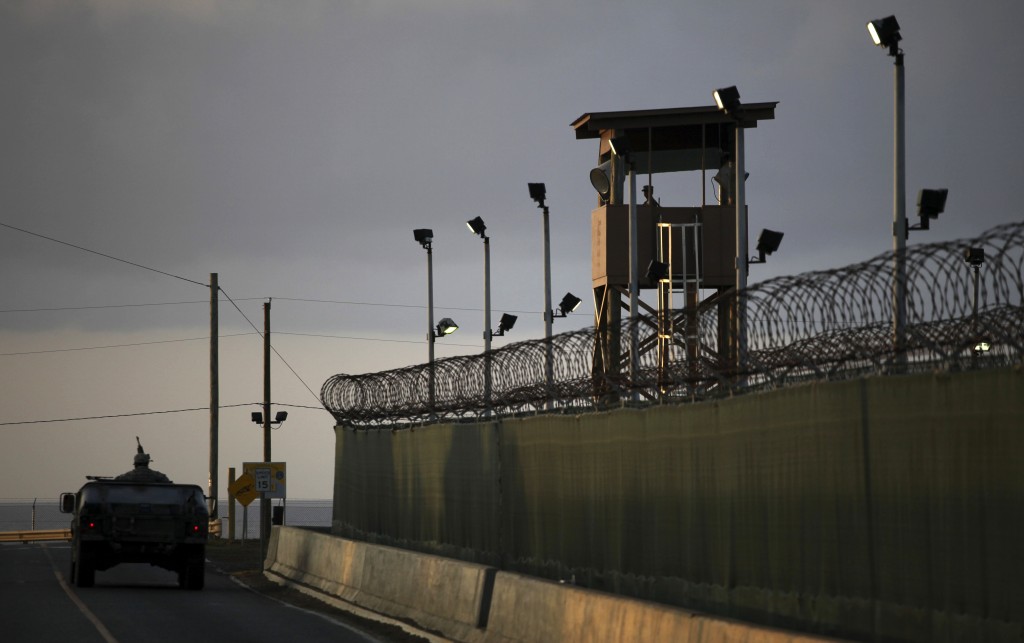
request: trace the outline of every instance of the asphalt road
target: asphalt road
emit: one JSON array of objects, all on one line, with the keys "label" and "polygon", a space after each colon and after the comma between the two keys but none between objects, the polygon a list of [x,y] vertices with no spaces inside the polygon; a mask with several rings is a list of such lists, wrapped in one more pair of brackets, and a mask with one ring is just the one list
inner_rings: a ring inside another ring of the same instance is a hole
[{"label": "asphalt road", "polygon": [[6,643],[29,642],[162,642],[257,642],[278,643],[326,641],[360,643],[381,642],[331,617],[293,607],[254,592],[207,565],[205,590],[193,591],[179,590],[175,573],[142,564],[126,564],[96,574],[95,588],[75,588],[68,583],[70,547],[65,543],[0,544],[0,639]]}]

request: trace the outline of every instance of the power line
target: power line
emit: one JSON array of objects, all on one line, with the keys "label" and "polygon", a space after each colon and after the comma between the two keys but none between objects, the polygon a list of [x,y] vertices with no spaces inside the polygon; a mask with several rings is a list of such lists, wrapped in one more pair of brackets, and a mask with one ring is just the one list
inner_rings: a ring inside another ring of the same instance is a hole
[{"label": "power line", "polygon": [[[78,306],[13,309],[0,309],[0,313],[24,313],[107,309],[192,304],[208,304],[209,300],[195,300],[189,301],[119,304]],[[243,301],[272,299],[286,301],[373,307],[383,307],[425,309],[425,305],[396,304],[377,302],[368,302],[285,297],[247,297],[234,299],[237,301]],[[439,306],[435,305],[435,309],[460,311],[481,312],[482,308]],[[522,314],[542,314],[538,311],[507,310],[506,312]]]},{"label": "power line", "polygon": [[[209,340],[208,336],[184,338],[107,345],[38,350],[0,353],[0,357],[33,355],[96,350],[153,345],[194,341]],[[379,338],[346,336],[278,331],[274,331],[276,335],[337,339],[344,340],[397,343],[420,344],[420,340],[406,340]],[[458,347],[479,348],[480,344],[464,344],[449,342],[445,342],[444,346]],[[247,336],[260,333],[246,333],[219,334],[219,338],[225,338]]]},{"label": "power line", "polygon": [[57,243],[123,263],[171,277],[184,281],[206,287],[210,285],[173,274],[140,264],[103,253],[34,232],[17,227],[6,223],[0,222],[1,226],[27,234]]},{"label": "power line", "polygon": [[[406,308],[420,309],[424,309],[428,306],[423,305],[405,304],[396,304],[373,302],[350,301],[342,300],[332,300],[305,298],[273,297],[273,299],[302,302],[363,306]],[[435,304],[435,309],[460,311],[481,312],[483,308],[462,307],[440,306]],[[505,312],[523,314],[542,314],[542,311],[507,310]]]},{"label": "power line", "polygon": [[[362,341],[386,342],[395,343],[422,344],[424,340],[406,340],[364,337],[344,336],[321,334],[274,331],[274,334],[280,335],[336,339]],[[442,346],[452,346],[476,348],[480,348],[481,344],[463,344],[448,342],[446,341]]]},{"label": "power line", "polygon": [[[7,422],[0,422],[0,426],[4,426],[34,424],[67,422],[132,417],[165,414],[202,411],[209,411],[210,407],[205,407],[143,412],[69,418]],[[251,402],[245,403],[219,406],[219,408],[233,408],[253,405],[257,405],[260,403]]]},{"label": "power line", "polygon": [[282,406],[292,408],[298,408],[318,410],[328,410],[323,406],[314,406],[294,404],[280,403],[275,402],[271,404],[274,406]]},{"label": "power line", "polygon": [[[300,382],[319,403],[320,401],[319,397],[298,374],[277,350],[271,344],[271,349]],[[257,333],[261,338],[265,336],[242,311],[226,292],[223,288],[219,288],[220,291]]]},{"label": "power line", "polygon": [[[107,309],[138,307],[163,306],[187,304],[209,304],[209,300],[197,300],[193,301],[162,302],[146,303],[122,304],[79,306],[37,308],[31,309],[0,309],[0,313],[18,313],[41,312],[66,311]],[[262,298],[253,297],[240,299],[239,301],[250,299],[264,299]]]},{"label": "power line", "polygon": [[[77,347],[58,349],[51,349],[31,351],[0,353],[0,357],[5,356],[16,356],[81,351],[140,346],[161,344],[205,340],[209,340],[208,336],[202,337],[186,338],[130,343],[111,345],[84,347]],[[219,335],[219,337],[233,337],[250,335],[253,333],[234,333],[236,334]]]}]

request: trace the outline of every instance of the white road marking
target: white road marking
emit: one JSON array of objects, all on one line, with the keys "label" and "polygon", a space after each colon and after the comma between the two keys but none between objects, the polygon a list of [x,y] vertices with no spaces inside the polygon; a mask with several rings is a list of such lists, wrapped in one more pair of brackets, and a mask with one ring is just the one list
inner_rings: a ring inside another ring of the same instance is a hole
[{"label": "white road marking", "polygon": [[93,625],[106,643],[118,643],[117,640],[99,619],[91,611],[77,595],[67,582],[60,571],[57,568],[45,543],[43,549],[52,567],[58,582],[67,595],[83,614]]}]

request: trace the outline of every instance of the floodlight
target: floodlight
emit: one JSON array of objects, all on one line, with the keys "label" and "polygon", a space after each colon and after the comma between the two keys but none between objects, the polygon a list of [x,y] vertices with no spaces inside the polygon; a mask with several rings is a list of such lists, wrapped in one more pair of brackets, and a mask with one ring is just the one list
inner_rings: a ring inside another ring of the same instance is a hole
[{"label": "floodlight", "polygon": [[937,219],[939,214],[943,212],[947,197],[948,189],[923,189],[919,192],[918,201],[918,206],[919,214],[922,218],[927,217],[933,219]]},{"label": "floodlight", "polygon": [[898,42],[902,39],[900,33],[900,28],[895,16],[889,16],[884,18],[871,21],[867,23],[867,28],[875,45],[889,49],[889,54],[895,56],[898,52]]},{"label": "floodlight", "polygon": [[660,262],[656,260],[652,260],[649,265],[646,276],[649,282],[654,283],[667,280],[669,276],[669,265],[666,263]]},{"label": "floodlight", "polygon": [[763,229],[759,235],[756,247],[758,253],[758,257],[751,257],[747,263],[766,263],[766,255],[773,254],[779,247],[784,233],[767,229]]},{"label": "floodlight", "polygon": [[274,423],[283,423],[287,419],[288,415],[288,411],[278,411],[275,416]]},{"label": "floodlight", "polygon": [[261,412],[251,412],[251,419],[254,423],[262,425],[263,421],[263,416]]},{"label": "floodlight", "polygon": [[546,187],[544,183],[528,183],[528,187],[530,196],[534,201],[536,201],[539,207],[543,207],[546,196]]},{"label": "floodlight", "polygon": [[985,252],[983,247],[971,247],[964,250],[964,261],[973,267],[979,267],[985,263]]},{"label": "floodlight", "polygon": [[939,214],[944,210],[948,189],[939,189],[935,190],[927,189],[923,189],[919,192],[918,201],[918,212],[920,221],[920,225],[908,227],[908,234],[910,229],[917,230],[930,230],[930,219],[937,219]]},{"label": "floodlight", "polygon": [[736,86],[731,86],[726,88],[716,89],[713,93],[718,108],[725,113],[736,118],[741,107],[740,96]]},{"label": "floodlight", "polygon": [[505,313],[500,319],[498,329],[497,331],[492,331],[492,336],[500,336],[504,335],[506,331],[510,331],[514,326],[517,320],[517,316]]},{"label": "floodlight", "polygon": [[437,332],[437,337],[442,337],[450,334],[456,331],[460,327],[450,318],[443,318],[438,324],[436,328]]},{"label": "floodlight", "polygon": [[517,316],[505,313],[502,316],[499,322],[499,329],[504,331],[511,330],[514,326],[517,320]]},{"label": "floodlight", "polygon": [[417,242],[419,242],[425,249],[432,241],[433,234],[431,229],[414,229],[414,237]]},{"label": "floodlight", "polygon": [[480,236],[481,237],[485,237],[486,225],[480,216],[474,217],[474,219],[467,221],[467,225],[471,232]]},{"label": "floodlight", "polygon": [[760,252],[769,255],[778,249],[782,240],[784,233],[767,229],[763,229],[759,236],[756,248]]},{"label": "floodlight", "polygon": [[609,141],[611,149],[616,156],[625,157],[629,155],[631,151],[631,149],[628,138],[624,135],[620,135],[613,138]]},{"label": "floodlight", "polygon": [[578,308],[582,300],[575,296],[571,292],[567,292],[559,304],[559,316],[564,317],[569,313],[573,312]]},{"label": "floodlight", "polygon": [[609,176],[606,169],[611,163],[607,163],[592,169],[589,176],[592,185],[602,199],[607,199],[610,193],[611,185]]}]

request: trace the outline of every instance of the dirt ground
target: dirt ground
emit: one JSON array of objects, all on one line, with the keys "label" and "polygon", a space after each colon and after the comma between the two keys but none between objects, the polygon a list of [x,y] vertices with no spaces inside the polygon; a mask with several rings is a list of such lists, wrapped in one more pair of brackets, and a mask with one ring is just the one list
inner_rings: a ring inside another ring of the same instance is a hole
[{"label": "dirt ground", "polygon": [[330,616],[351,626],[386,641],[396,643],[424,643],[427,639],[406,632],[399,627],[363,618],[339,609],[295,589],[280,585],[266,578],[261,572],[260,545],[259,540],[239,541],[229,542],[225,539],[211,538],[207,547],[207,556],[210,566],[231,576],[252,589],[267,596],[298,607]]}]

